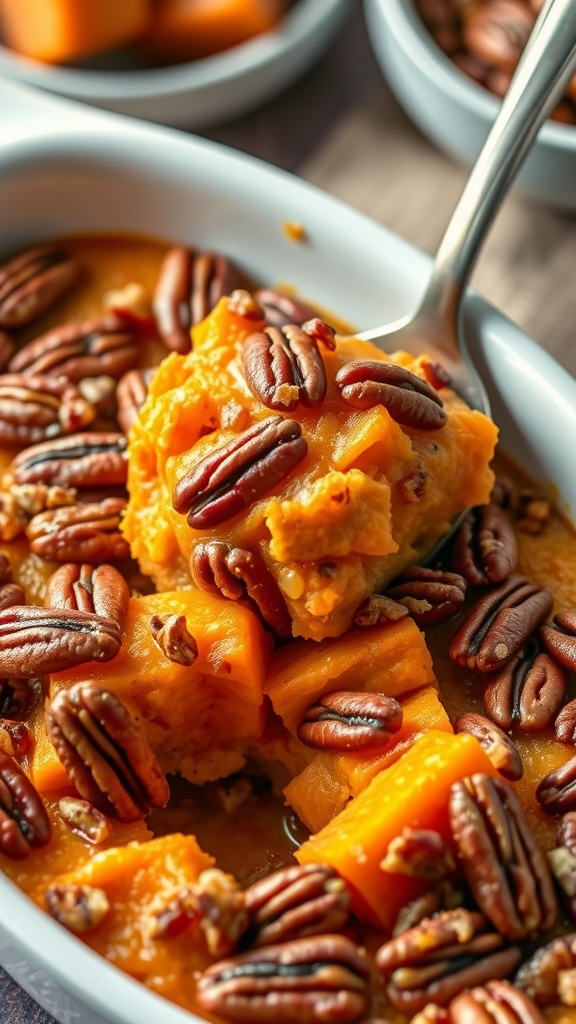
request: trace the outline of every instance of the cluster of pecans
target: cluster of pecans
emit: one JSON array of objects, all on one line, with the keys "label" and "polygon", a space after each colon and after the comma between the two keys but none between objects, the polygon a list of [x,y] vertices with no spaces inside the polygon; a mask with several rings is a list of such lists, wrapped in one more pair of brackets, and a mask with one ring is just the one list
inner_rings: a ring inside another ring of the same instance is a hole
[{"label": "cluster of pecans", "polygon": [[[558,922],[558,886],[567,912],[576,918],[576,758],[541,781],[538,794],[544,812],[559,816],[557,847],[546,858],[538,845],[510,783],[522,775],[522,762],[509,732],[512,726],[532,733],[552,726],[560,742],[575,744],[576,707],[566,700],[567,672],[576,669],[576,610],[560,611],[548,625],[552,595],[516,575],[516,528],[535,534],[545,528],[550,506],[539,494],[513,495],[505,481],[499,481],[490,506],[470,511],[444,566],[412,568],[357,610],[359,626],[408,615],[427,628],[462,612],[473,590],[482,592],[457,625],[449,655],[485,679],[485,716],[465,713],[453,725],[477,736],[503,778],[472,776],[454,785],[450,799],[450,848],[439,833],[407,829],[390,844],[381,870],[422,877],[434,883],[426,898],[403,910],[394,933],[371,958],[359,944],[347,883],[324,864],[286,867],[242,890],[226,875],[213,869],[155,913],[149,933],[157,943],[199,933],[214,961],[197,982],[198,1003],[207,1013],[238,1021],[368,1022],[374,985],[385,1004],[417,1023],[464,1024],[473,1019],[541,1024],[540,1006],[576,1003],[576,935],[569,934],[546,941],[526,960],[521,942],[550,932]],[[100,319],[64,325],[19,345],[19,332],[80,279],[82,270],[70,256],[46,246],[28,252],[0,268],[0,387],[0,441],[20,446],[0,495],[0,538],[5,541],[25,533],[36,556],[61,563],[48,582],[44,608],[28,604],[3,554],[0,565],[0,851],[16,861],[49,842],[51,821],[21,764],[31,745],[25,723],[31,707],[41,700],[43,675],[75,665],[115,657],[122,640],[130,590],[117,567],[129,554],[118,526],[125,506],[126,435],[145,399],[153,370],[137,368],[142,337],[154,329],[172,351],[188,351],[190,329],[222,295],[244,283],[226,258],[175,246],[163,264],[150,316],[134,289],[123,290]],[[253,298],[237,290],[229,301],[267,326],[248,337],[241,358],[247,385],[272,413],[199,462],[174,490],[174,503],[195,529],[211,526],[242,510],[294,468],[307,453],[299,424],[282,414],[321,402],[327,390],[321,349],[333,346],[333,332],[308,306],[276,292],[261,289]],[[168,783],[138,722],[116,696],[89,680],[57,694],[45,708],[46,730],[79,796],[60,800],[61,819],[93,845],[106,841],[112,820],[135,821],[168,802]],[[382,402],[399,423],[421,429],[440,429],[446,420],[438,391],[448,383],[439,367],[429,366],[426,381],[393,364],[358,362],[343,367],[336,380],[343,401],[362,409]],[[298,731],[301,742],[320,750],[363,751],[381,748],[402,725],[402,706],[384,695],[342,691],[326,695],[307,708]],[[208,591],[251,603],[279,637],[290,634],[286,607],[258,555],[215,540],[197,546],[191,568],[197,584]],[[95,930],[111,910],[105,891],[85,886],[51,885],[46,892],[46,910],[78,935]],[[187,620],[176,615],[150,621],[151,636],[165,657],[190,666],[198,649]]]},{"label": "cluster of pecans", "polygon": [[[416,0],[417,10],[436,42],[460,70],[499,97],[504,97],[532,29],[544,0]],[[554,119],[567,124],[576,124],[576,76],[569,84],[566,94],[551,115]]]},{"label": "cluster of pecans", "polygon": [[[455,727],[474,733],[500,769],[508,778],[521,778],[522,769],[520,757],[509,732],[514,729],[530,735],[552,730],[557,741],[573,747],[576,735],[576,700],[568,699],[570,676],[576,669],[576,609],[560,609],[550,618],[554,603],[552,592],[515,573],[518,556],[516,530],[537,534],[543,530],[550,515],[550,501],[536,492],[514,494],[509,480],[497,480],[490,504],[468,511],[449,551],[442,556],[440,568],[414,566],[397,577],[383,595],[373,595],[357,611],[355,625],[370,626],[383,619],[394,619],[410,614],[422,629],[461,615],[449,645],[449,657],[475,676],[482,687],[485,716],[471,713],[461,716]],[[576,810],[576,755],[541,780],[536,796],[544,812],[554,815]]]}]

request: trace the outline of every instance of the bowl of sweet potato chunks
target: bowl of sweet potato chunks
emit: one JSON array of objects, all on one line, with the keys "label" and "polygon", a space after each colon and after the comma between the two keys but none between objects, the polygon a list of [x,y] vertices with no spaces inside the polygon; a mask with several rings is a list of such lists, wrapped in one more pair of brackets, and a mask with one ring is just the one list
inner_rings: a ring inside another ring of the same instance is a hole
[{"label": "bowl of sweet potato chunks", "polygon": [[102,107],[173,126],[195,129],[244,113],[281,91],[309,67],[333,38],[347,10],[346,0],[218,0],[208,3],[191,0],[131,0],[119,4],[111,0],[96,4],[88,0],[2,0],[0,16],[0,74]]}]

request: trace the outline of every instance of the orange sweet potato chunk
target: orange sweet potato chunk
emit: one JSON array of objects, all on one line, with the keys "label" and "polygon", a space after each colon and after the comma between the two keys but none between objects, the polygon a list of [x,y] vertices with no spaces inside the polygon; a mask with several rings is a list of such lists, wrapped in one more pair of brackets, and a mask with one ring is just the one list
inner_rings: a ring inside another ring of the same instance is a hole
[{"label": "orange sweet potato chunk", "polygon": [[388,621],[368,629],[354,629],[336,639],[327,639],[319,643],[308,640],[297,640],[273,654],[265,686],[274,709],[290,732],[295,734],[307,707],[321,695],[341,690],[378,692],[394,697],[426,685],[435,684],[432,662],[423,635],[410,617],[406,617],[394,622]]},{"label": "orange sweet potato chunk", "polygon": [[452,733],[452,727],[434,686],[427,686],[398,698],[403,710],[403,721],[400,730],[391,737],[388,744],[381,752],[361,753],[338,753],[327,751],[320,752],[287,786],[284,791],[285,798],[298,816],[312,832],[318,832],[322,828],[371,782],[374,777],[400,758],[419,736],[431,729]]},{"label": "orange sweet potato chunk", "polygon": [[183,61],[208,56],[239,44],[254,36],[272,29],[279,21],[287,6],[287,0],[156,0],[151,21],[142,42],[143,50],[156,61],[170,62]]},{"label": "orange sweet potato chunk", "polygon": [[390,931],[401,908],[430,886],[421,879],[383,872],[380,867],[390,842],[406,827],[437,830],[449,841],[448,812],[447,808],[450,789],[453,783],[478,771],[495,776],[496,771],[476,739],[466,734],[456,735],[432,730],[417,740],[400,759],[376,776],[368,786],[319,832],[308,839],[294,855],[300,863],[326,863],[334,867],[349,883],[353,892],[353,908],[360,918],[378,928]]},{"label": "orange sweet potato chunk", "polygon": [[[83,665],[51,676],[52,691],[90,677],[91,671],[101,686],[114,692],[142,722],[154,750],[166,772],[178,772],[197,783],[225,776],[244,766],[246,745],[261,735],[263,724],[263,686],[271,642],[254,613],[239,604],[192,590],[157,594],[131,599],[122,647],[114,659],[96,667]],[[184,615],[188,629],[198,644],[198,658],[190,665],[182,665],[168,659],[152,639],[150,620],[155,615],[164,618],[170,615]]]},{"label": "orange sweet potato chunk", "polygon": [[[153,938],[150,926],[154,913],[166,905],[187,886],[197,881],[199,874],[214,865],[214,859],[202,851],[193,836],[175,833],[145,842],[134,842],[96,854],[90,861],[77,870],[61,875],[54,879],[55,883],[85,885],[103,890],[110,905],[110,911],[98,927],[83,937],[88,945],[117,966],[155,991],[189,1008],[193,1009],[194,972],[205,968],[211,960],[202,937],[185,932],[182,937],[162,940]],[[44,893],[37,893],[37,900],[42,906]]]},{"label": "orange sweet potato chunk", "polygon": [[11,47],[21,53],[38,60],[54,63],[70,61],[120,46],[137,38],[147,26],[150,14],[150,0],[65,0],[0,0],[0,21],[5,41]]}]

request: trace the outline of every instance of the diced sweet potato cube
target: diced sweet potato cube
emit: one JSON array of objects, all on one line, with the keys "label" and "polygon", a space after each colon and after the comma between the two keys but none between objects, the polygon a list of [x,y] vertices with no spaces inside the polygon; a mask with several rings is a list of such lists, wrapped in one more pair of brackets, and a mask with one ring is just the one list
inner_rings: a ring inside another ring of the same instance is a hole
[{"label": "diced sweet potato cube", "polygon": [[390,843],[405,827],[436,830],[449,842],[448,803],[450,789],[454,782],[477,772],[496,775],[496,771],[476,739],[468,734],[454,735],[433,730],[417,740],[400,759],[376,776],[368,786],[319,832],[308,839],[295,854],[300,863],[327,863],[336,869],[349,883],[353,892],[353,908],[361,919],[381,929],[391,930],[400,909],[428,888],[430,883],[414,877],[383,872],[380,866]]},{"label": "diced sweet potato cube", "polygon": [[143,47],[146,53],[158,61],[173,62],[204,57],[232,47],[274,27],[286,10],[286,0],[156,0],[150,27],[143,40]]},{"label": "diced sweet potato cube", "polygon": [[[100,685],[113,691],[141,720],[150,741],[165,771],[180,772],[196,783],[220,777],[243,767],[246,742],[260,736],[263,724],[263,684],[271,642],[254,614],[240,604],[211,596],[196,590],[180,592],[167,592],[131,599],[122,647],[115,659],[96,667],[86,665],[51,676],[53,691],[95,674]],[[188,630],[197,642],[199,657],[189,666],[169,659],[153,641],[149,622],[154,615],[164,619],[169,615],[185,616]]]},{"label": "diced sweet potato cube", "polygon": [[150,0],[51,0],[0,0],[0,18],[5,41],[13,49],[38,60],[54,63],[70,61],[120,46],[137,38],[147,26],[150,13]]},{"label": "diced sweet potato cube", "polygon": [[356,797],[376,775],[401,757],[420,735],[431,729],[452,733],[452,727],[435,688],[428,686],[399,698],[403,711],[403,721],[400,730],[392,735],[387,745],[382,751],[357,753],[337,753],[326,751],[318,753],[306,768],[290,782],[284,791],[284,796],[299,817],[312,832],[317,832],[345,807],[349,799]]},{"label": "diced sweet potato cube", "polygon": [[394,622],[388,621],[368,629],[354,629],[336,639],[327,639],[318,643],[308,640],[298,640],[275,653],[272,660],[265,687],[274,709],[290,732],[295,733],[308,706],[323,694],[343,690],[379,692],[394,697],[426,685],[436,685],[432,663],[423,635],[409,616]]}]

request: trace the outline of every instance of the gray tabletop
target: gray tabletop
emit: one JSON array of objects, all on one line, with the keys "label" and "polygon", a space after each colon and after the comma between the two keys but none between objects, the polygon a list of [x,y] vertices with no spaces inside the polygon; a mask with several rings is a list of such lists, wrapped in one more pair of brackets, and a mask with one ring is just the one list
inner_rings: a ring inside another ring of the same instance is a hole
[{"label": "gray tabletop", "polygon": [[[300,165],[312,156],[326,134],[347,112],[369,95],[381,79],[365,33],[361,6],[358,0],[350,0],[350,16],[335,42],[309,73],[281,96],[249,115],[202,133],[206,137],[260,157],[297,174]],[[0,1024],[55,1024],[54,1020],[0,969]]]}]

